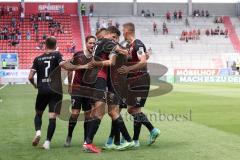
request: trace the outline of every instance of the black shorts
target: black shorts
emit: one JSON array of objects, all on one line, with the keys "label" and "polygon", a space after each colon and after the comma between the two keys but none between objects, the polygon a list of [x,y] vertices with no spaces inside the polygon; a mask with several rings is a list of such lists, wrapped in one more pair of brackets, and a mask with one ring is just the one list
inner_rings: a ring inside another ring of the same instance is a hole
[{"label": "black shorts", "polygon": [[44,111],[46,108],[48,104],[49,106],[49,112],[51,112],[55,113],[60,114],[62,103],[63,96],[62,94],[52,93],[46,94],[38,93],[36,100],[35,109],[37,111]]},{"label": "black shorts", "polygon": [[83,97],[77,96],[71,96],[72,108],[73,109],[77,109],[81,110],[82,109],[83,111],[87,111],[91,110],[92,103],[91,99]]},{"label": "black shorts", "polygon": [[141,97],[135,97],[132,101],[131,99],[131,104],[127,104],[127,103],[122,101],[121,99],[120,103],[119,108],[123,108],[122,109],[129,107],[127,106],[132,106],[137,108],[144,107],[147,99],[148,94],[150,87],[151,86],[140,86],[142,87],[137,87],[132,89],[132,90],[137,91],[144,91],[142,90],[146,91],[145,90],[147,91],[146,95],[145,95]]},{"label": "black shorts", "polygon": [[94,95],[94,98],[98,99],[95,101],[101,101],[107,103],[109,105],[119,105],[119,98],[115,92],[110,80],[107,81],[103,78],[97,78],[95,86],[96,91]]},{"label": "black shorts", "polygon": [[[127,106],[132,106],[137,108],[142,107],[144,107],[149,93],[150,87],[150,78],[149,74],[144,74],[144,75],[139,77],[132,75],[128,75],[128,79],[131,79],[131,81],[127,82],[130,84],[128,84],[132,91],[135,91],[133,92],[128,92],[126,98],[126,100],[122,100],[120,104],[120,108],[127,108]],[[142,94],[137,94],[140,93]]]},{"label": "black shorts", "polygon": [[137,87],[132,90],[141,91],[146,90],[147,91],[146,95],[145,95],[141,97],[136,97],[135,100],[135,106],[133,107],[139,108],[140,107],[144,107],[147,99],[150,88],[150,86],[140,86],[142,87]]},{"label": "black shorts", "polygon": [[99,101],[106,102],[106,96],[107,86],[107,82],[104,78],[100,78],[98,77],[96,81],[95,86],[96,91],[94,91],[94,97],[92,97],[96,100],[94,101]]}]

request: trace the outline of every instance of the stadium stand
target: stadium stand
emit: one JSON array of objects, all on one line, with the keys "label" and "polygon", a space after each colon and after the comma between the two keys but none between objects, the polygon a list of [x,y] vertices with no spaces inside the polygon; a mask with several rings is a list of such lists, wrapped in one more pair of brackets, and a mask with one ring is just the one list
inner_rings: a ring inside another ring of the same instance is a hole
[{"label": "stadium stand", "polygon": [[[1,48],[2,51],[6,51],[10,53],[18,53],[19,61],[19,68],[22,69],[26,69],[30,67],[33,60],[37,55],[42,54],[43,50],[39,49],[36,49],[39,45],[42,39],[42,36],[45,32],[47,36],[50,35],[48,25],[50,24],[46,21],[40,21],[38,22],[39,28],[38,37],[39,35],[39,39],[38,43],[36,40],[36,36],[34,33],[31,20],[30,19],[30,14],[25,16],[24,23],[20,22],[18,17],[16,17],[16,21],[20,24],[20,31],[22,34],[22,39],[21,39],[19,44],[15,47],[10,45],[8,40],[0,40],[0,44]],[[61,51],[61,52],[65,58],[70,58],[73,54],[69,53],[68,48],[71,47],[71,43],[74,42],[76,43],[76,49],[79,50],[82,48],[80,28],[79,22],[79,18],[77,16],[73,16],[66,14],[61,15],[57,14],[51,14],[54,20],[60,23],[64,26],[64,34],[59,34],[55,33],[54,36],[56,36],[58,40],[59,51]],[[1,16],[2,20],[0,23],[0,25],[10,25],[13,16],[7,15],[6,15],[2,17]],[[31,39],[29,40],[26,39],[26,35],[27,31],[31,31]]]},{"label": "stadium stand", "polygon": [[[190,26],[186,28],[184,20],[187,17],[183,17],[183,20],[175,22],[173,21],[169,22],[163,17],[146,18],[144,17],[94,17],[91,20],[91,24],[93,33],[95,32],[95,28],[97,20],[100,18],[100,21],[109,22],[107,21],[112,19],[113,23],[117,21],[121,24],[128,22],[134,22],[136,26],[136,36],[143,40],[147,47],[151,47],[153,51],[150,61],[160,63],[172,68],[220,68],[225,66],[226,57],[228,56],[228,53],[234,53],[235,51],[230,39],[232,39],[233,34],[230,34],[230,38],[223,36],[205,36],[205,30],[208,29],[215,28],[218,26],[223,29],[228,28],[232,31],[229,25],[219,24],[214,23],[214,17],[206,18],[196,18],[188,17]],[[196,41],[188,41],[188,44],[184,41],[180,41],[180,36],[183,30],[189,31],[194,29],[201,30],[200,40]],[[163,22],[166,22],[169,31],[169,35],[163,35],[161,31],[162,26]],[[154,21],[158,24],[159,34],[155,35],[153,32],[152,25]],[[171,41],[174,45],[174,49],[170,48]]]}]

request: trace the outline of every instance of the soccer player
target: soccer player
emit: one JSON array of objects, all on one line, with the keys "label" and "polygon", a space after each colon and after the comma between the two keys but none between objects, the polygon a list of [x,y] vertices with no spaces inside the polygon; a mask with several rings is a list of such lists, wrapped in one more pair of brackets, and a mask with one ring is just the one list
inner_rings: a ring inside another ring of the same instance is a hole
[{"label": "soccer player", "polygon": [[[45,149],[50,149],[50,143],[52,139],[56,126],[56,116],[60,113],[62,97],[63,97],[62,92],[61,71],[61,67],[68,70],[76,70],[81,69],[88,68],[88,65],[83,65],[75,66],[77,65],[72,65],[67,61],[63,61],[62,57],[59,51],[56,51],[57,47],[57,41],[55,37],[50,37],[46,39],[46,48],[45,52],[41,55],[35,58],[29,75],[29,80],[34,87],[38,90],[35,107],[36,114],[35,115],[34,121],[36,134],[32,142],[32,146],[37,146],[39,143],[41,137],[42,115],[48,104],[49,106],[49,122],[46,141],[44,142],[43,147]],[[34,75],[37,74],[37,85],[34,81]]]},{"label": "soccer player", "polygon": [[109,67],[115,65],[117,52],[121,52],[125,54],[125,50],[120,47],[117,42],[121,33],[116,27],[111,26],[107,30],[104,38],[97,42],[95,49],[94,61],[93,64],[98,67],[102,67],[97,74],[97,79],[95,85],[96,90],[101,91],[96,93],[95,97],[97,98],[96,102],[91,114],[92,115],[92,119],[89,131],[85,142],[83,148],[88,151],[95,153],[100,153],[101,149],[97,148],[96,146],[92,144],[95,135],[98,129],[102,119],[104,115],[106,102],[106,97],[105,93],[108,87],[107,101],[108,107],[108,112],[113,121],[114,127],[113,129],[115,134],[118,128],[127,142],[117,148],[120,150],[124,150],[128,148],[133,146],[133,143],[120,114],[119,113],[119,106],[118,108],[119,101],[119,97],[115,94],[110,80],[109,79]]},{"label": "soccer player", "polygon": [[[147,72],[147,61],[148,57],[145,45],[143,43],[141,40],[135,38],[135,27],[133,23],[127,23],[123,25],[123,35],[126,41],[128,41],[130,45],[129,56],[128,62],[132,65],[128,66],[123,66],[120,68],[118,70],[120,74],[128,74],[128,79],[135,79],[144,75],[148,77],[145,85],[143,86],[135,87],[131,88],[132,90],[141,92],[141,91],[149,91],[150,87],[150,77],[148,73]],[[141,108],[145,106],[145,103],[147,99],[148,93],[147,94],[141,97],[137,97],[136,100],[135,105],[128,106],[128,113],[132,115],[134,118],[134,131],[133,140],[135,144],[135,148],[140,146],[139,140],[139,136],[141,128],[142,125],[146,126],[150,133],[148,144],[149,145],[153,144],[158,136],[160,135],[160,130],[154,127],[148,119],[146,115],[142,112]]]},{"label": "soccer player", "polygon": [[[83,77],[85,73],[86,70],[76,70],[78,71],[75,71],[74,79],[71,70],[68,75],[69,75],[68,79],[69,87],[70,92],[72,101],[72,109],[71,116],[69,120],[68,130],[68,134],[64,146],[66,147],[70,147],[71,143],[72,135],[74,129],[77,123],[78,119],[81,109],[84,111],[84,142],[86,139],[86,137],[90,120],[90,115],[92,106],[91,99],[80,95],[79,90],[81,86],[91,87],[91,85],[83,83]],[[96,42],[96,38],[93,36],[87,36],[85,40],[86,42],[86,49],[82,51],[76,52],[73,57],[72,62],[74,64],[79,64],[83,65],[91,62],[92,60],[93,54],[93,50]],[[73,85],[72,82],[72,77],[73,79]]]},{"label": "soccer player", "polygon": [[96,36],[98,40],[98,41],[104,38],[104,37],[106,33],[107,28],[106,30],[106,28],[102,28],[100,29],[96,32]]}]

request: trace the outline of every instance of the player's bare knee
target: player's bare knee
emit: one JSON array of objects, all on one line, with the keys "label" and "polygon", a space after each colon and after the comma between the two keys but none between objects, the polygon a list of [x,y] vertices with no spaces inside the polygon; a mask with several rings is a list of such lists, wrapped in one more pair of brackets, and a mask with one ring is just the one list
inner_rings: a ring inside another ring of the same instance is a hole
[{"label": "player's bare knee", "polygon": [[57,115],[58,114],[50,112],[49,114],[49,118],[52,119],[56,119]]}]

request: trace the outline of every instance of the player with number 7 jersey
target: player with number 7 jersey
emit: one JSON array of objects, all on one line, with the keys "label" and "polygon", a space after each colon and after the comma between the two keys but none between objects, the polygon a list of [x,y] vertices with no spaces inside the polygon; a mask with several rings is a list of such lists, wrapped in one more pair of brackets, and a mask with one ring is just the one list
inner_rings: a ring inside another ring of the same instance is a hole
[{"label": "player with number 7 jersey", "polygon": [[[32,146],[37,146],[40,140],[41,135],[42,117],[43,113],[47,106],[49,106],[49,122],[46,141],[44,142],[43,147],[45,149],[50,149],[50,143],[54,133],[56,126],[56,117],[60,112],[62,101],[63,95],[62,91],[61,68],[67,69],[68,70],[72,70],[85,69],[89,67],[88,65],[73,65],[68,61],[64,61],[60,52],[56,50],[57,41],[55,37],[50,37],[46,39],[46,51],[41,55],[35,58],[29,76],[29,80],[34,87],[38,89],[38,92],[36,100],[35,109],[36,112],[34,120],[36,134],[32,142]],[[35,84],[34,79],[34,74],[37,74],[37,84]]]}]

